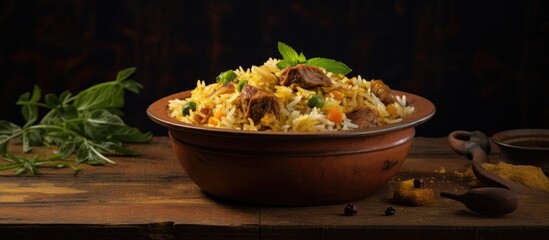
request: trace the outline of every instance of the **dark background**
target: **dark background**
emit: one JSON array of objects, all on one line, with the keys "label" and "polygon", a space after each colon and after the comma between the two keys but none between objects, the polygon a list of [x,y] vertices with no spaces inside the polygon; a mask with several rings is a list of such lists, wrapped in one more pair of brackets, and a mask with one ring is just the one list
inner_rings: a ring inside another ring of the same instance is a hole
[{"label": "dark background", "polygon": [[353,69],[349,76],[360,75],[367,79],[381,78],[393,88],[420,95],[432,101],[438,107],[435,117],[417,129],[417,136],[444,136],[454,129],[481,130],[489,134],[508,129],[521,128],[549,128],[548,85],[549,54],[548,47],[549,24],[548,1],[466,1],[458,0],[404,1],[361,1],[357,0],[319,1],[99,1],[66,0],[37,1],[3,0],[0,4],[0,119],[22,124],[22,117],[15,103],[18,97],[36,84],[46,93],[60,93],[67,89],[75,93],[96,83],[114,79],[118,70],[132,66],[139,68],[133,78],[146,87],[139,95],[127,93],[124,119],[128,124],[164,136],[167,131],[147,118],[145,111],[149,104],[166,95],[193,88],[198,79],[213,80],[221,71],[261,64],[270,57],[279,57],[276,41],[283,41],[309,57],[321,56],[340,60]]}]

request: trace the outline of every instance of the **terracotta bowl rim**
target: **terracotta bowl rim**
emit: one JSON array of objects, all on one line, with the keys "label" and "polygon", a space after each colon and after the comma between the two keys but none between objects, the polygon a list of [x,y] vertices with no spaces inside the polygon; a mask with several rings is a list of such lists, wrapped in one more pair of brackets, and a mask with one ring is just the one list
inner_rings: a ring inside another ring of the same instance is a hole
[{"label": "terracotta bowl rim", "polygon": [[308,132],[283,132],[261,131],[249,131],[210,127],[187,124],[169,116],[168,109],[168,101],[175,99],[183,99],[190,96],[191,90],[187,90],[166,96],[154,102],[147,108],[146,112],[150,119],[156,123],[169,129],[175,131],[188,131],[213,134],[228,134],[237,136],[258,137],[262,136],[269,137],[301,137],[305,138],[318,137],[360,137],[378,135],[393,132],[404,129],[415,127],[422,124],[431,118],[436,113],[436,108],[432,102],[420,96],[402,91],[393,90],[393,94],[400,96],[405,95],[407,99],[407,104],[415,108],[414,113],[406,119],[397,123],[376,127],[362,129],[338,131]]},{"label": "terracotta bowl rim", "polygon": [[502,131],[493,134],[491,138],[494,143],[501,147],[508,149],[516,149],[532,151],[549,151],[549,147],[537,147],[523,146],[519,146],[512,144],[507,143],[506,141],[509,140],[523,138],[538,138],[549,139],[549,129],[524,128],[526,129],[514,129]]}]

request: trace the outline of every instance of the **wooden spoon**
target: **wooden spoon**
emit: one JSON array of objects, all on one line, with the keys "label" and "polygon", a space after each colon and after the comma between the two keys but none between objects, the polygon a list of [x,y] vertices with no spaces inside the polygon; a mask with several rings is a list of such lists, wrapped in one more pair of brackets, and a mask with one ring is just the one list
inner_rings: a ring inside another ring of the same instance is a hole
[{"label": "wooden spoon", "polygon": [[490,146],[489,141],[485,134],[479,131],[467,132],[469,131],[455,131],[449,134],[448,139],[451,148],[456,152],[467,157],[468,159],[472,161],[472,168],[473,172],[479,181],[490,187],[507,188],[518,194],[526,195],[544,198],[549,198],[549,193],[536,189],[511,180],[505,179],[486,169],[481,164],[489,162],[487,156],[490,152]]},{"label": "wooden spoon", "polygon": [[462,194],[458,194],[447,192],[441,192],[440,196],[455,200],[463,203],[470,210],[484,216],[498,216],[507,214],[512,212],[518,208],[518,197],[514,192],[506,188],[488,187],[483,187],[470,190]]},{"label": "wooden spoon", "polygon": [[491,151],[489,141],[485,134],[479,131],[468,132],[466,131],[453,131],[448,137],[450,147],[456,152],[465,156],[472,161],[472,169],[477,179],[489,187],[476,188],[462,194],[458,194],[446,192],[441,192],[440,196],[456,200],[465,204],[467,208],[482,215],[491,216],[495,216],[507,214],[512,212],[518,208],[518,199],[517,194],[527,195],[547,198],[548,194],[540,190],[534,189],[513,181],[502,178],[482,167],[482,163],[488,162],[487,154]]}]

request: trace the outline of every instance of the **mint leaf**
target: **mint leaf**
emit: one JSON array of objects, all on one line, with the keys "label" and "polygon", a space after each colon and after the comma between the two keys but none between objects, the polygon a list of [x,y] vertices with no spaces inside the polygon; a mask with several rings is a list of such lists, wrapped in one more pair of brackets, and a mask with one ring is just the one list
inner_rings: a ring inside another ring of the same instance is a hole
[{"label": "mint leaf", "polygon": [[307,60],[305,56],[302,52],[298,55],[296,51],[293,48],[286,44],[278,41],[278,47],[279,51],[283,58],[284,59],[276,64],[279,69],[283,69],[287,67],[295,66],[303,63],[310,66],[314,66],[323,68],[327,71],[332,72],[338,74],[346,75],[352,71],[348,66],[341,62],[335,60],[324,58],[317,57]]},{"label": "mint leaf", "polygon": [[301,54],[298,56],[298,62],[300,63],[304,63],[306,62],[306,58],[304,54],[303,53],[299,53]]},{"label": "mint leaf", "polygon": [[293,66],[297,65],[297,63],[286,60],[282,60],[275,65],[280,69],[284,69],[284,68]]},{"label": "mint leaf", "polygon": [[352,71],[348,66],[341,62],[334,60],[325,58],[321,58],[317,57],[318,58],[313,58],[306,61],[306,64],[310,66],[314,66],[323,68],[327,71],[339,74],[345,75],[351,72]]},{"label": "mint leaf", "polygon": [[299,56],[298,54],[293,48],[286,44],[281,42],[278,42],[278,49],[284,60],[286,60],[292,62],[298,62],[299,60]]}]

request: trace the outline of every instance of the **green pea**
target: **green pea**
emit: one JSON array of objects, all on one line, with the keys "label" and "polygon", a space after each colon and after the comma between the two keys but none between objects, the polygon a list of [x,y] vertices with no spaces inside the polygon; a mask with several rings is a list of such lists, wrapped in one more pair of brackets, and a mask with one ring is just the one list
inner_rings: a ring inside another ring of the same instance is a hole
[{"label": "green pea", "polygon": [[240,92],[241,92],[245,84],[246,85],[248,82],[248,80],[242,80],[238,83],[237,87],[237,91]]},{"label": "green pea", "polygon": [[183,105],[183,109],[182,111],[184,116],[185,116],[189,115],[191,110],[195,111],[196,109],[196,103],[192,101],[190,101],[188,102]]},{"label": "green pea", "polygon": [[216,76],[217,81],[221,83],[221,84],[225,84],[229,82],[234,80],[236,78],[236,74],[232,70],[228,70],[224,72],[222,72],[217,78]]},{"label": "green pea", "polygon": [[313,95],[311,95],[308,100],[308,106],[312,108],[315,107],[320,108],[324,105],[324,101],[325,102],[323,97],[319,95],[315,94]]}]

